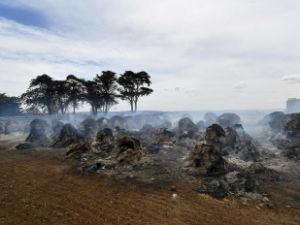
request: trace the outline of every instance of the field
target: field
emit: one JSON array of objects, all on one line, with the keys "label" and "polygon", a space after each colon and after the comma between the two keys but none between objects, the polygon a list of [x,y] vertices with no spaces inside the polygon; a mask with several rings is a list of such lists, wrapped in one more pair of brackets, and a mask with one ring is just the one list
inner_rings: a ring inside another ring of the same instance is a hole
[{"label": "field", "polygon": [[177,197],[173,199],[169,184],[146,185],[138,183],[134,183],[119,179],[97,175],[82,175],[81,171],[74,169],[71,162],[64,161],[64,150],[57,150],[33,152],[19,152],[8,150],[7,141],[1,141],[0,148],[0,224],[299,224],[300,217],[299,202],[299,184],[283,184],[278,188],[270,187],[269,191],[272,195],[271,204],[262,206],[255,202],[244,202],[239,199],[228,199],[218,200],[206,195],[191,190],[200,186],[200,181],[189,183],[176,183],[177,191]]}]

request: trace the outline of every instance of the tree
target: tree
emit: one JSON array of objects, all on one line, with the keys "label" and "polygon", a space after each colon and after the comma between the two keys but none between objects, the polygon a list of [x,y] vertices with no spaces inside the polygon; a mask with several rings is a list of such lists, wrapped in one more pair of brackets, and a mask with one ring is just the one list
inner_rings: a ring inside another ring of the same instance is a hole
[{"label": "tree", "polygon": [[45,74],[37,76],[35,79],[31,79],[30,85],[27,91],[21,97],[24,103],[28,105],[28,106],[32,106],[33,105],[41,107],[43,109],[47,108],[48,114],[50,114],[57,113],[58,109],[57,92],[55,89],[56,85],[55,86],[55,81],[49,76]]},{"label": "tree", "polygon": [[99,91],[101,96],[100,97],[104,103],[102,111],[106,113],[108,112],[109,108],[113,105],[117,103],[117,102],[115,99],[117,95],[116,90],[117,92],[117,88],[116,79],[117,81],[116,75],[114,72],[110,71],[102,71],[102,75],[98,75],[98,73],[94,79],[94,80],[97,84],[98,91]]},{"label": "tree", "polygon": [[[153,91],[153,90],[149,88],[147,88],[151,85],[150,77],[147,73],[143,71],[136,73],[135,73],[131,71],[126,71],[124,74],[119,77],[117,81],[120,86],[119,90],[121,99],[129,101],[131,107],[131,111],[137,111],[137,103],[140,97],[150,95]],[[143,87],[145,86],[143,85],[147,85],[148,87]]]},{"label": "tree", "polygon": [[66,88],[66,81],[64,80],[54,80],[52,86],[53,84],[54,96],[54,101],[57,101],[56,105],[57,104],[62,114],[65,114],[66,110],[67,112],[68,104],[68,100],[69,98],[68,91]]},{"label": "tree", "polygon": [[68,98],[67,102],[67,106],[71,104],[73,109],[73,113],[75,114],[79,102],[84,100],[84,96],[85,90],[84,80],[77,77],[71,74],[67,76],[65,84],[65,87],[67,91]]},{"label": "tree", "polygon": [[0,93],[0,116],[3,116],[16,115],[20,114],[20,99],[17,97],[10,97],[8,96],[4,93]]},{"label": "tree", "polygon": [[102,108],[104,104],[101,93],[98,88],[98,86],[96,82],[94,81],[85,81],[84,83],[86,92],[84,94],[84,98],[91,106],[92,112],[95,116],[97,113],[99,111],[97,110]]}]

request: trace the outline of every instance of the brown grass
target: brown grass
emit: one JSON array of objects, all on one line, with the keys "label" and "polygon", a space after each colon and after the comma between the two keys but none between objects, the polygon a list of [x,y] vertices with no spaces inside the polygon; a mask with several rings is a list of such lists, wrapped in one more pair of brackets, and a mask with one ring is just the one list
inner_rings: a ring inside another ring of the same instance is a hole
[{"label": "brown grass", "polygon": [[[193,187],[199,187],[197,183],[192,184],[176,183],[178,196],[177,200],[172,199],[169,187],[148,186],[116,181],[115,179],[95,175],[91,176],[69,173],[71,164],[57,160],[45,153],[34,155],[23,154],[0,149],[0,224],[299,224],[299,205],[287,207],[283,204],[277,204],[271,209],[265,207],[257,209],[255,204],[242,205],[239,201],[226,199],[221,201],[192,191]],[[276,198],[280,199],[281,195],[277,194]]]}]

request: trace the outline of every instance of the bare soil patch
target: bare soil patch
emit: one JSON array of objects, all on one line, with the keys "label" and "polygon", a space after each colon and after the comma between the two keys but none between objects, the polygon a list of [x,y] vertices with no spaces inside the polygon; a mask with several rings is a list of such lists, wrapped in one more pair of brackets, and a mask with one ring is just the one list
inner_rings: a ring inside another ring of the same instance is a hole
[{"label": "bare soil patch", "polygon": [[286,184],[276,188],[271,187],[273,207],[269,208],[267,206],[259,207],[257,203],[253,202],[245,204],[236,199],[217,200],[207,195],[197,193],[191,189],[199,187],[199,182],[189,183],[175,183],[177,197],[173,199],[170,186],[158,185],[143,185],[100,175],[82,175],[80,171],[72,171],[72,163],[63,161],[64,149],[26,153],[7,150],[7,146],[1,147],[0,152],[0,224],[299,224],[300,219],[299,200],[299,183]]}]

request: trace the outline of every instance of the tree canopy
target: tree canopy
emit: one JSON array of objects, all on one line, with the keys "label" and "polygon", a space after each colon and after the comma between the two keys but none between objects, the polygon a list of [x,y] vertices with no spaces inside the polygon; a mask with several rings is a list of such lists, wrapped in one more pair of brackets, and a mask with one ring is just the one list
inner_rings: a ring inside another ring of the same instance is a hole
[{"label": "tree canopy", "polygon": [[110,71],[103,71],[101,76],[97,74],[94,80],[97,84],[97,87],[100,92],[101,97],[103,100],[103,110],[106,114],[108,112],[109,108],[113,105],[117,103],[116,99],[117,95],[117,88],[116,79],[117,81],[116,75],[114,72]]},{"label": "tree canopy", "polygon": [[74,114],[80,103],[88,103],[91,107],[92,114],[96,114],[99,112],[107,113],[113,105],[118,103],[117,98],[128,101],[131,107],[131,111],[137,111],[137,105],[139,98],[150,94],[154,91],[148,87],[151,85],[150,77],[147,73],[143,71],[136,73],[131,71],[127,71],[118,78],[114,72],[108,70],[96,75],[92,80],[87,80],[79,78],[72,74],[68,75],[65,80],[56,80],[46,74],[39,75],[35,78],[31,80],[29,87],[26,92],[21,97],[23,103],[27,106],[28,110],[37,111],[46,111],[50,114],[55,114],[59,112],[64,115],[71,107]]},{"label": "tree canopy", "polygon": [[85,88],[86,90],[85,84],[83,79],[78,78],[74,75],[71,74],[66,77],[65,86],[68,99],[66,103],[67,106],[72,105],[74,115],[79,104],[79,102],[83,102],[84,100]]},{"label": "tree canopy", "polygon": [[10,97],[8,96],[4,93],[0,93],[0,116],[3,116],[16,115],[20,114],[20,99],[16,97]]},{"label": "tree canopy", "polygon": [[[143,71],[136,73],[135,73],[131,71],[127,71],[118,78],[118,82],[120,86],[119,90],[121,99],[126,100],[130,103],[131,109],[131,111],[137,111],[137,103],[140,97],[149,95],[154,91],[150,88],[148,88],[151,84],[150,77],[147,73]],[[149,86],[147,87],[143,86],[145,85]]]},{"label": "tree canopy", "polygon": [[21,97],[26,105],[31,106],[33,105],[38,106],[44,109],[46,108],[48,113],[50,114],[57,113],[58,109],[58,101],[57,90],[54,89],[57,88],[57,82],[54,81],[51,77],[46,74],[45,74],[37,76],[34,80],[33,78],[31,81],[29,87],[26,93],[24,93]]}]

